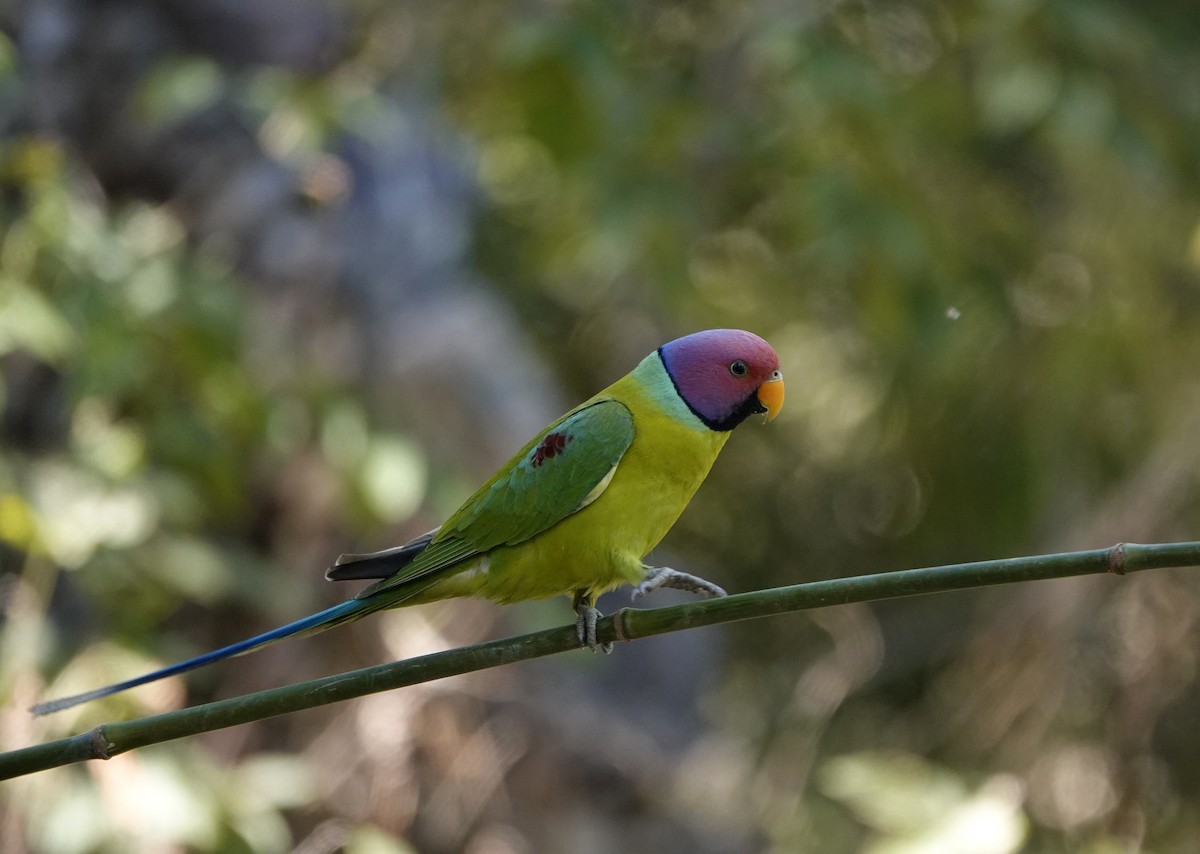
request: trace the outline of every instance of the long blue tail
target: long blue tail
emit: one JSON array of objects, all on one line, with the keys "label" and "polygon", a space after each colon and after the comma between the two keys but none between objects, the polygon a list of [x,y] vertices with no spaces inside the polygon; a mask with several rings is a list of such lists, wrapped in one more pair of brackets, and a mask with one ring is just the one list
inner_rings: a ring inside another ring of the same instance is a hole
[{"label": "long blue tail", "polygon": [[359,617],[383,607],[383,602],[352,599],[317,613],[248,639],[138,677],[80,694],[33,705],[30,710],[34,715],[42,715],[62,710],[89,701],[102,698],[128,689],[182,673],[228,658],[244,654],[279,640],[305,633],[320,631]]}]

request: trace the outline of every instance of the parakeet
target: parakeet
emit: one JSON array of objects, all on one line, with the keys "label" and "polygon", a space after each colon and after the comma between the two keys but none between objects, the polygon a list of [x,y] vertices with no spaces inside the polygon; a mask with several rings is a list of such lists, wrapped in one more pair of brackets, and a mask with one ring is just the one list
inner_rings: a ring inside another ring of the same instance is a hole
[{"label": "parakeet", "polygon": [[469,595],[506,603],[565,594],[574,597],[580,643],[596,649],[596,596],[624,584],[635,584],[634,599],[664,585],[709,595],[725,595],[721,588],[702,579],[664,567],[649,567],[642,561],[677,520],[710,469],[733,428],[755,413],[774,419],[784,402],[784,385],[778,357],[766,340],[742,330],[720,329],[694,333],[660,346],[631,372],[543,429],[438,528],[399,547],[371,554],[341,556],[325,575],[331,580],[380,579],[352,599],[282,627],[146,675],[33,707],[34,714],[46,714],[235,656],[288,637],[322,631],[379,610]]}]

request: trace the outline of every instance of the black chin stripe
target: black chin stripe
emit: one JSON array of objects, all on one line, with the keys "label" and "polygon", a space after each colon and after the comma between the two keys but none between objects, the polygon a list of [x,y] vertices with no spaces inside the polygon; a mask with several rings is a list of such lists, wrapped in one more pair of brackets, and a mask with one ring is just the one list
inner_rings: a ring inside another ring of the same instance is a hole
[{"label": "black chin stripe", "polygon": [[729,431],[735,428],[751,415],[768,413],[766,407],[758,400],[756,392],[752,394],[731,411],[718,419],[712,419],[697,411],[681,392],[674,376],[666,362],[660,346],[657,352],[664,369],[671,381],[677,395],[694,415],[709,429],[719,432]]},{"label": "black chin stripe", "polygon": [[707,423],[712,429],[724,431],[732,430],[753,414],[767,414],[767,410],[757,398],[757,394],[753,393],[747,398],[732,412],[716,423]]}]

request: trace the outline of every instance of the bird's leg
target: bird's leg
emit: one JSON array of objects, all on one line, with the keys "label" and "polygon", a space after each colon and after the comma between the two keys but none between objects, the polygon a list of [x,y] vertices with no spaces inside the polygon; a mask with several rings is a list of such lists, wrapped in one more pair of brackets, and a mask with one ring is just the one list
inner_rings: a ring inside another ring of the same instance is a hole
[{"label": "bird's leg", "polygon": [[574,593],[573,607],[577,615],[576,624],[577,636],[581,646],[585,645],[594,653],[598,647],[606,654],[610,654],[613,649],[612,642],[598,643],[596,636],[597,621],[602,616],[600,611],[593,606],[594,596],[589,590],[579,589]]},{"label": "bird's leg", "polygon": [[662,587],[669,587],[703,595],[707,597],[723,597],[727,595],[724,589],[702,578],[665,567],[651,567],[641,582],[633,589],[632,598],[636,600]]}]

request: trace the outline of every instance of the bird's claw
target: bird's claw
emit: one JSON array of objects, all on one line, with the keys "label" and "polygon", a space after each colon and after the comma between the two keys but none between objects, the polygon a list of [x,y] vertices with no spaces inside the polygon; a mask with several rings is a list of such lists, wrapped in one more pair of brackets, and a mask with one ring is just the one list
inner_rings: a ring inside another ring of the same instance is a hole
[{"label": "bird's claw", "polygon": [[654,567],[649,570],[643,580],[633,590],[632,599],[637,600],[662,587],[669,587],[703,595],[709,597],[723,597],[727,595],[726,591],[719,586],[699,577],[665,567]]},{"label": "bird's claw", "polygon": [[599,643],[596,635],[597,629],[597,622],[602,615],[600,611],[586,602],[577,602],[576,607],[577,616],[576,625],[577,637],[581,646],[585,646],[594,653],[599,648],[606,654],[610,654],[613,649],[613,642]]}]

